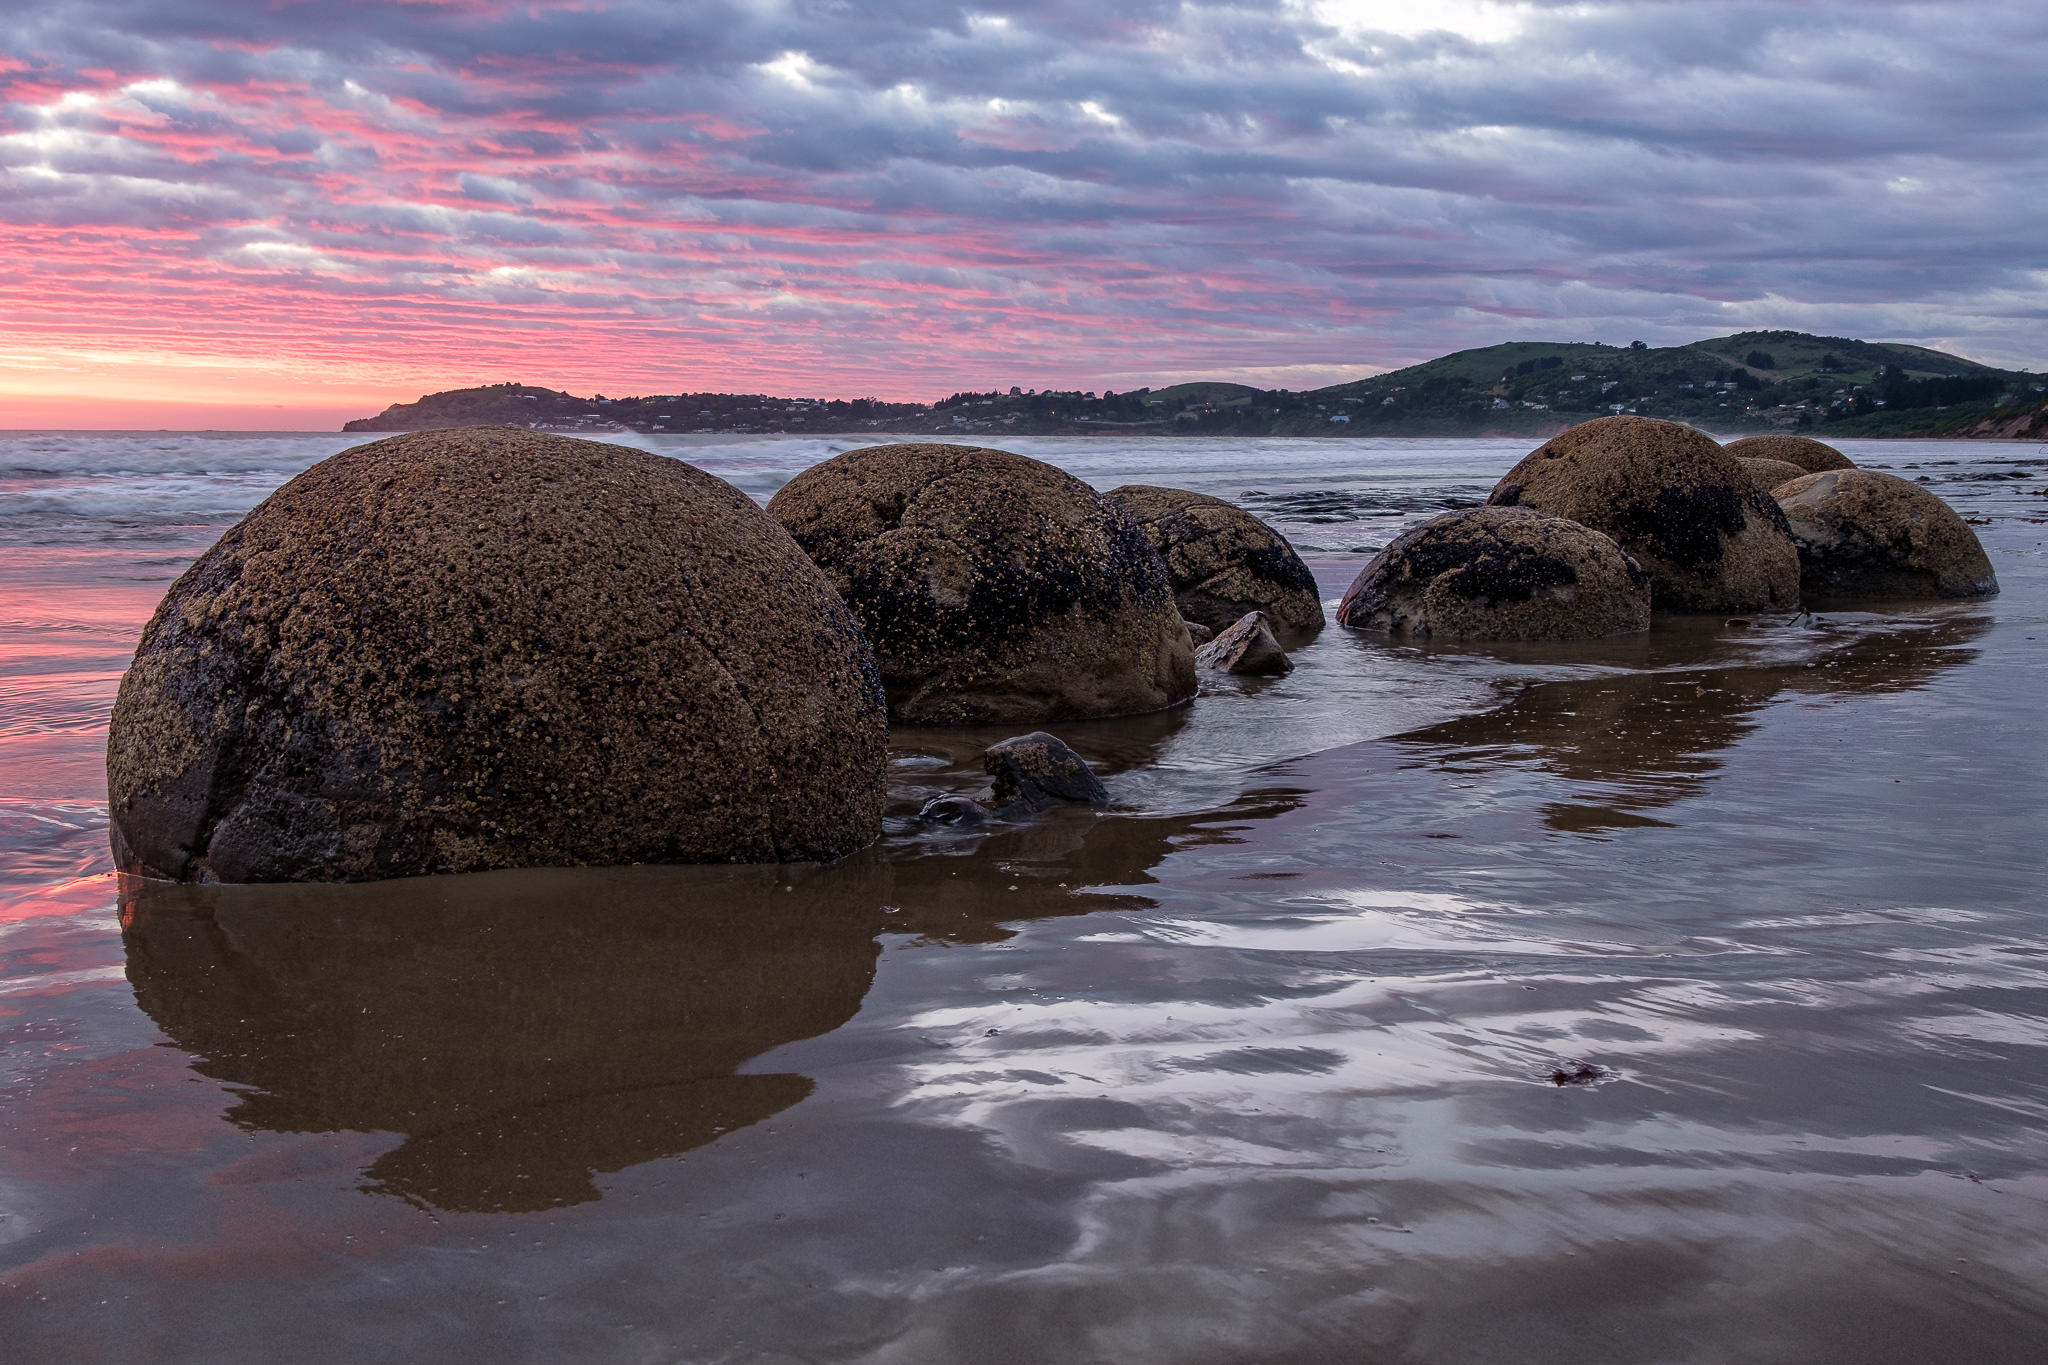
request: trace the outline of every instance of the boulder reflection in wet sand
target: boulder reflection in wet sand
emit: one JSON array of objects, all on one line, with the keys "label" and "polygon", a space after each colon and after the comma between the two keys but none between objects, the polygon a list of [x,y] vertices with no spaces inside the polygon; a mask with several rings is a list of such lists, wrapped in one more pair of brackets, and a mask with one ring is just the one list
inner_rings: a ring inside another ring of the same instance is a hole
[{"label": "boulder reflection in wet sand", "polygon": [[130,882],[122,900],[128,974],[140,1006],[206,1076],[247,1088],[228,1116],[247,1128],[300,1132],[385,1131],[404,1139],[368,1168],[369,1187],[451,1211],[531,1210],[597,1199],[593,1174],[683,1152],[790,1107],[813,1089],[804,1076],[734,1074],[760,1052],[837,1028],[855,1013],[871,981],[878,951],[872,916],[847,903],[859,890],[858,868],[808,885],[784,881],[773,869],[629,868],[508,872],[352,886],[183,887]]},{"label": "boulder reflection in wet sand", "polygon": [[368,1166],[366,1187],[425,1207],[459,1211],[529,1211],[599,1199],[595,1175],[683,1153],[789,1109],[814,1089],[803,1075],[735,1073],[764,1052],[836,1029],[855,1015],[873,979],[881,933],[963,943],[1007,939],[1006,920],[1127,908],[1141,902],[1099,888],[1141,886],[1174,847],[1235,840],[1234,826],[1294,809],[1303,794],[1275,786],[1192,816],[1048,822],[976,837],[978,857],[1024,879],[1077,887],[1019,898],[1007,881],[959,876],[956,856],[913,856],[891,863],[875,852],[789,877],[791,869],[698,867],[524,870],[357,885],[176,885],[125,878],[121,905],[128,975],[139,1006],[204,1075],[242,1089],[226,1117],[249,1130],[396,1133],[401,1141]]},{"label": "boulder reflection in wet sand", "polygon": [[1666,660],[1663,669],[1541,683],[1530,687],[1505,707],[1403,735],[1400,742],[1439,748],[1446,763],[1532,761],[1543,770],[1578,786],[1572,797],[1545,806],[1545,823],[1553,829],[1574,834],[1666,823],[1647,812],[1666,808],[1698,792],[1721,766],[1720,753],[1757,728],[1757,712],[1782,693],[1882,693],[1916,688],[1972,656],[1967,644],[1989,627],[1987,618],[1973,614],[1910,622],[1862,636],[1845,636],[1843,646],[1823,655],[1781,665],[1685,668],[1681,660]]}]

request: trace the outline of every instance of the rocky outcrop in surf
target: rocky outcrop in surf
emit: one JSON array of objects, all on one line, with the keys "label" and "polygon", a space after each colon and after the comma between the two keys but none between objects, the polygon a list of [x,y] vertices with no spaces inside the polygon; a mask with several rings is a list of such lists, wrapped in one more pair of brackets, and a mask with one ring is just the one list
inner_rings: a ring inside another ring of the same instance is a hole
[{"label": "rocky outcrop in surf", "polygon": [[1813,438],[1790,434],[1769,434],[1743,438],[1730,443],[1725,448],[1729,454],[1739,459],[1769,459],[1791,464],[1806,472],[1821,472],[1855,467],[1839,449]]},{"label": "rocky outcrop in surf", "polygon": [[1783,460],[1753,457],[1744,457],[1737,461],[1758,488],[1768,493],[1780,485],[1805,475],[1810,471]]},{"label": "rocky outcrop in surf", "polygon": [[196,882],[345,881],[535,865],[825,860],[859,848],[879,836],[887,728],[875,660],[851,611],[780,526],[735,488],[680,461],[610,445],[492,426],[418,434],[359,447],[315,464],[252,511],[175,583],[145,631],[114,708],[108,744],[110,811],[117,862],[123,869]]},{"label": "rocky outcrop in surf", "polygon": [[1876,471],[1852,468],[1807,475],[1776,490],[1777,502],[1787,517],[1800,556],[1803,590],[1810,601],[1865,597],[1983,597],[1999,591],[1993,569],[1974,531],[1942,499],[1912,481]]},{"label": "rocky outcrop in surf", "polygon": [[1579,523],[1521,507],[1490,507],[1447,513],[1403,534],[1367,563],[1337,609],[1340,625],[1416,638],[1524,640],[1589,639],[1646,630],[1650,624],[1651,598],[1648,574],[1609,537]]},{"label": "rocky outcrop in surf", "polygon": [[1489,504],[1500,507],[1523,506],[1583,523],[1611,538],[1649,573],[1655,608],[1686,611],[1746,611],[1796,608],[1799,590],[1799,559],[1778,506],[1716,441],[1691,427],[1658,419],[1622,416],[1594,420],[1562,432],[1516,465],[1494,488]]},{"label": "rocky outcrop in surf", "polygon": [[849,451],[797,475],[767,506],[825,573],[866,627],[896,719],[910,725],[945,725],[1120,716],[1161,710],[1187,700],[1195,692],[1193,650],[1164,565],[1133,521],[1075,477],[1041,462],[1004,451],[956,445],[904,444]]},{"label": "rocky outcrop in surf", "polygon": [[1296,636],[1320,630],[1326,624],[1318,587],[1310,571],[1286,539],[1257,517],[1225,500],[1184,490],[1144,485],[1126,485],[1104,495],[1130,514],[1166,563],[1183,617],[1222,632],[1250,611],[1263,611],[1277,632]]}]

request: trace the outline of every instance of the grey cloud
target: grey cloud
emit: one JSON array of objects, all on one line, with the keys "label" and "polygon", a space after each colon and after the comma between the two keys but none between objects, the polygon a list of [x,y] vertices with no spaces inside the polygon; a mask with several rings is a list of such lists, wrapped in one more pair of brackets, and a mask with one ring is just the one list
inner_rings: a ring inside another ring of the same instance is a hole
[{"label": "grey cloud", "polygon": [[[57,0],[9,7],[12,54],[55,73],[102,69],[228,88],[278,80],[338,104],[354,81],[459,163],[442,188],[492,212],[327,204],[317,177],[346,165],[371,189],[387,174],[377,141],[241,122],[242,112],[163,108],[187,132],[268,147],[282,160],[69,151],[51,164],[93,182],[89,191],[14,196],[10,221],[102,211],[112,220],[287,216],[325,225],[306,240],[341,248],[352,231],[460,243],[531,265],[557,250],[630,264],[640,246],[616,235],[687,208],[714,232],[809,231],[896,243],[904,256],[846,261],[855,280],[1057,302],[1080,336],[1131,310],[1232,346],[1254,330],[1270,364],[1354,358],[1388,363],[1546,325],[1668,340],[1703,326],[1770,324],[1769,309],[1844,331],[1857,319],[1949,335],[1975,319],[2038,363],[2048,348],[2023,331],[2042,311],[2047,250],[2038,229],[2048,111],[2032,56],[2048,47],[2048,11],[2022,0],[1977,5],[1676,3],[1556,4],[1505,46],[1447,35],[1340,34],[1273,3],[728,4],[518,8],[487,22],[449,6],[269,6]],[[694,300],[698,284],[650,253],[641,287],[590,305],[641,308],[648,293]],[[782,282],[825,287],[806,270],[831,247],[775,246]],[[813,85],[792,84],[760,68],[786,52],[805,52],[825,67]],[[583,225],[561,204],[602,187],[608,222]],[[1226,324],[1173,290],[1192,279],[1239,315]],[[116,175],[185,188],[177,194],[110,188]],[[798,302],[784,320],[841,316],[841,308]],[[7,107],[0,131],[36,127],[22,107]],[[415,283],[461,273],[420,263]]]}]

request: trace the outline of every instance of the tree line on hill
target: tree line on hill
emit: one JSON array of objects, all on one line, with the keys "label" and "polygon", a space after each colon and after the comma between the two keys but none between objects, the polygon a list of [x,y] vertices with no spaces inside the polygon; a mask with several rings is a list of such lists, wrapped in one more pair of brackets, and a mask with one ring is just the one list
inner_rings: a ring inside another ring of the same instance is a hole
[{"label": "tree line on hill", "polygon": [[932,404],[714,393],[587,398],[512,382],[435,394],[346,425],[348,431],[391,431],[497,422],[555,430],[726,433],[881,432],[969,437],[1117,432],[1289,436],[1542,434],[1595,416],[1624,413],[1671,418],[1716,431],[1837,428],[1844,434],[1906,435],[1923,428],[1968,426],[1958,420],[1981,409],[1988,417],[2048,401],[2048,380],[1922,348],[1789,332],[1752,332],[1675,347],[1522,342],[1464,351],[1390,373],[1310,390],[1266,389],[1226,382],[1197,382],[1125,391],[1002,389],[956,392]]}]

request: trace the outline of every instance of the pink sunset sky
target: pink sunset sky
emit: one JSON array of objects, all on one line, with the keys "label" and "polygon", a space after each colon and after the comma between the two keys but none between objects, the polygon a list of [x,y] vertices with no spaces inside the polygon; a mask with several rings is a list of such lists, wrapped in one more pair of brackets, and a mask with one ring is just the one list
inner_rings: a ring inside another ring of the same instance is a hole
[{"label": "pink sunset sky", "polygon": [[2031,0],[1961,5],[1292,0],[1282,3],[827,4],[224,3],[46,0],[7,6],[0,60],[0,427],[328,427],[427,391],[506,379],[611,394],[713,390],[922,399],[997,385],[1115,388],[1198,376],[1304,388],[1509,338],[1674,342],[1778,326],[1939,346],[1999,365],[2043,368],[2048,307],[2048,104],[2036,59],[2048,46],[2048,9]]}]

